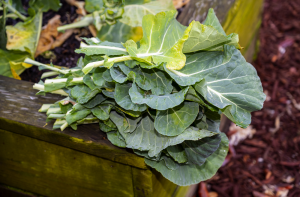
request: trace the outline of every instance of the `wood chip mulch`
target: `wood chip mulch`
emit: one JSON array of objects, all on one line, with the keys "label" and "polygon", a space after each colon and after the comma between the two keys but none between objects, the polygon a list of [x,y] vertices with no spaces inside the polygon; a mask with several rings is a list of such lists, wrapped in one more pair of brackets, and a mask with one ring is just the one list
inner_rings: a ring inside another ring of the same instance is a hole
[{"label": "wood chip mulch", "polygon": [[[264,91],[267,95],[267,99],[262,110],[252,113],[252,126],[257,130],[252,139],[247,138],[236,146],[232,146],[228,160],[226,165],[222,167],[214,177],[210,180],[200,184],[198,195],[202,197],[253,197],[300,197],[300,156],[299,152],[300,140],[300,0],[287,1],[277,0],[265,0],[263,18],[260,34],[260,51],[254,64],[261,79]],[[207,188],[209,193],[203,191]]]}]

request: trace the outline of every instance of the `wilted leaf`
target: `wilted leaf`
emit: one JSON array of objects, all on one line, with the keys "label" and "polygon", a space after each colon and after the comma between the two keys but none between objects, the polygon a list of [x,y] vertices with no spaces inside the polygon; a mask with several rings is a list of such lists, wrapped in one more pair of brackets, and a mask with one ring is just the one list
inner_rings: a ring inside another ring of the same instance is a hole
[{"label": "wilted leaf", "polygon": [[31,56],[33,57],[35,53],[38,41],[40,35],[42,18],[42,13],[38,12],[30,21],[17,23],[15,26],[8,26],[6,27],[7,39],[8,37],[6,48],[9,50],[18,50],[26,52],[30,52]]}]

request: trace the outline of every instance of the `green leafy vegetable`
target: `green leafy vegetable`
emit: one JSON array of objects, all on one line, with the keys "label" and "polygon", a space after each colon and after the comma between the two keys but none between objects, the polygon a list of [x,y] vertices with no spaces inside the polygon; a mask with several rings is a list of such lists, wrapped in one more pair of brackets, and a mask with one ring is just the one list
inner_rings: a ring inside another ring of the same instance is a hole
[{"label": "green leafy vegetable", "polygon": [[[49,119],[56,119],[53,129],[59,128],[62,130],[68,127],[75,129],[81,124],[98,123],[101,130],[107,133],[108,140],[113,144],[120,147],[133,149],[134,153],[145,158],[146,164],[157,170],[166,178],[179,185],[191,185],[211,178],[221,166],[227,154],[228,148],[228,140],[225,134],[219,131],[221,112],[241,127],[246,127],[250,122],[250,112],[261,109],[265,98],[260,80],[253,66],[245,61],[239,50],[238,39],[237,35],[233,34],[226,36],[211,9],[204,24],[192,22],[188,27],[183,26],[175,20],[176,11],[160,12],[156,16],[149,14],[143,18],[143,38],[139,44],[130,39],[123,45],[110,42],[102,42],[95,38],[85,39],[86,43],[77,51],[86,55],[83,61],[79,61],[76,69],[60,70],[50,66],[46,67],[60,74],[56,79],[45,80],[45,84],[35,84],[34,88],[46,92],[62,94],[68,94],[70,97],[51,105],[45,105],[39,110],[46,113]],[[142,5],[140,1],[133,0],[129,2],[137,2]]]}]

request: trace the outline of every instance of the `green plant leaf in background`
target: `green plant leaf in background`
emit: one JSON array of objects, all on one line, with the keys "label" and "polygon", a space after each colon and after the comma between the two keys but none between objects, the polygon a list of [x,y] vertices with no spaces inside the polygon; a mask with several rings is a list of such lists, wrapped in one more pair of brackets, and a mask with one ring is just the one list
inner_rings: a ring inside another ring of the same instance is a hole
[{"label": "green plant leaf in background", "polygon": [[167,136],[176,136],[180,134],[194,122],[199,112],[199,106],[197,103],[191,102],[183,102],[182,104],[176,107],[172,108],[162,111],[157,111],[157,113],[154,124],[156,130],[161,134]]},{"label": "green plant leaf in background", "polygon": [[126,5],[124,7],[124,15],[123,13],[121,20],[120,18],[120,22],[128,25],[132,27],[142,26],[142,20],[145,15],[150,14],[156,15],[158,13],[164,11],[175,10],[172,0],[154,0],[156,1],[151,1],[147,3],[141,4],[139,4],[139,1],[131,1],[127,3],[126,2],[128,1],[125,1]]},{"label": "green plant leaf in background", "polygon": [[42,12],[46,12],[50,10],[57,11],[59,10],[57,9],[59,9],[61,5],[59,0],[30,0],[29,5],[36,10],[41,10]]},{"label": "green plant leaf in background", "polygon": [[212,155],[208,157],[204,164],[200,166],[191,164],[179,164],[173,161],[170,157],[170,162],[174,162],[174,164],[178,166],[175,170],[171,170],[167,168],[164,161],[155,161],[145,158],[145,163],[160,172],[164,177],[178,185],[185,186],[195,184],[205,180],[209,179],[214,176],[218,169],[220,168],[224,161],[228,151],[228,140],[225,134],[221,132],[221,142],[219,147]]},{"label": "green plant leaf in background", "polygon": [[42,12],[38,11],[34,17],[25,22],[20,22],[18,23],[14,26],[6,26],[7,39],[8,37],[6,48],[9,50],[16,50],[28,52],[30,53],[33,58],[34,56],[38,42],[41,30],[42,18]]},{"label": "green plant leaf in background", "polygon": [[122,23],[119,21],[117,21],[117,23],[113,25],[109,25],[107,24],[102,26],[101,30],[97,32],[97,36],[100,40],[104,40],[112,42],[116,42],[118,43],[125,42],[128,40],[133,40],[136,42],[142,39],[143,34],[142,27],[132,27],[123,23]]},{"label": "green plant leaf in background", "polygon": [[103,0],[86,0],[85,3],[85,8],[87,12],[91,13],[95,11],[100,10],[102,7],[103,9]]}]

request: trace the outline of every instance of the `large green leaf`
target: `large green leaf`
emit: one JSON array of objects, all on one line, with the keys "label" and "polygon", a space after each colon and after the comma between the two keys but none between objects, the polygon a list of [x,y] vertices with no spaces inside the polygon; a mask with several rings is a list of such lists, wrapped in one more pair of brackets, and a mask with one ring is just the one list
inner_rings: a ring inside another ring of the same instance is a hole
[{"label": "large green leaf", "polygon": [[[223,163],[227,154],[228,148],[228,140],[225,134],[221,132],[221,142],[219,147],[212,155],[208,157],[204,164],[200,166],[191,164],[179,164],[173,161],[177,166],[176,170],[171,170],[166,166],[164,161],[156,161],[145,159],[145,163],[160,172],[164,177],[178,185],[185,186],[199,183],[200,182],[209,179],[214,176],[217,171]],[[168,158],[171,160],[168,162],[172,162],[171,158]]]},{"label": "large green leaf", "polygon": [[182,147],[183,146],[188,158],[188,162],[191,164],[193,164],[201,166],[211,154],[215,152],[218,148],[221,141],[221,136],[219,135],[215,135],[215,136],[204,138],[200,140],[196,141],[189,141],[189,140],[182,143]]},{"label": "large green leaf", "polygon": [[104,78],[103,77],[103,73],[108,69],[101,67],[97,67],[99,68],[96,68],[93,74],[93,80],[96,85],[101,87],[105,85],[106,82]]},{"label": "large green leaf", "polygon": [[199,22],[195,22],[190,32],[189,37],[184,44],[183,49],[183,53],[187,53],[194,52],[202,50],[209,50],[225,44],[231,41],[226,36],[216,30],[214,27],[210,26],[203,25]]},{"label": "large green leaf", "polygon": [[171,94],[166,94],[161,96],[153,95],[149,95],[144,91],[138,88],[135,82],[129,90],[129,94],[131,99],[133,103],[140,104],[146,104],[153,109],[161,110],[165,110],[180,105],[184,100],[186,94],[188,90],[188,86],[184,89],[177,93]]},{"label": "large green leaf", "polygon": [[139,104],[132,101],[129,94],[129,89],[130,91],[131,85],[129,84],[122,84],[116,83],[115,91],[115,95],[114,95],[116,103],[122,107],[123,108],[127,110],[138,111],[145,111],[147,108],[148,107],[144,104]]},{"label": "large green leaf", "polygon": [[195,84],[195,88],[207,101],[221,109],[222,112],[231,120],[236,124],[244,128],[250,124],[251,120],[251,112],[261,109],[266,96],[263,92],[261,82],[254,67],[250,64],[246,62],[240,52],[233,47],[225,47],[225,54],[217,58],[221,62],[219,63],[212,64],[205,68],[211,70],[209,73],[203,72],[201,74],[205,80]]},{"label": "large green leaf", "polygon": [[81,43],[80,49],[76,49],[75,52],[78,53],[84,53],[84,54],[89,56],[91,55],[95,55],[104,54],[109,56],[112,55],[125,55],[127,54],[126,50],[121,43],[115,43],[106,41],[102,42],[97,38],[84,38],[84,40],[88,43],[86,44]]},{"label": "large green leaf", "polygon": [[143,19],[143,37],[140,43],[140,47],[138,50],[136,45],[130,41],[125,43],[127,50],[131,57],[139,61],[143,62],[158,64],[165,62],[167,68],[178,70],[185,66],[186,57],[182,52],[183,44],[187,39],[193,23],[193,21],[188,28],[187,28],[179,23],[176,19],[176,11],[170,11],[166,12],[161,12],[155,15],[146,15]]},{"label": "large green leaf", "polygon": [[176,136],[180,134],[186,130],[195,120],[198,114],[199,110],[199,106],[197,103],[191,102],[185,102],[180,105],[176,107],[172,108],[162,111],[158,111],[155,119],[154,126],[157,131],[161,134],[167,136]]},{"label": "large green leaf", "polygon": [[113,111],[110,115],[110,119],[114,122],[122,136],[126,139],[127,133],[131,133],[136,129],[137,125],[137,123],[141,120],[141,116],[140,118],[136,118],[125,116],[124,114],[120,115],[119,113]]},{"label": "large green leaf", "polygon": [[[181,134],[177,136],[172,137],[164,136],[155,131],[153,121],[147,116],[141,120],[134,132],[130,133],[123,134],[122,130],[119,129],[119,131],[125,139],[128,148],[137,149],[143,151],[149,151],[148,153],[150,157],[156,156],[164,149],[170,146],[176,145],[181,143],[186,140],[197,140],[201,139],[205,137],[209,137],[217,134],[217,133],[204,130],[198,130],[195,128],[191,127],[187,129]],[[111,113],[111,116],[116,116],[116,114]]]},{"label": "large green leaf", "polygon": [[108,104],[102,104],[92,109],[91,111],[95,117],[96,115],[96,117],[101,120],[105,120],[109,119],[109,115],[112,108],[112,106]]},{"label": "large green leaf", "polygon": [[128,4],[124,6],[124,14],[123,14],[121,19],[120,20],[121,22],[128,25],[132,27],[142,26],[142,20],[144,16],[148,14],[152,14],[154,15],[160,12],[164,11],[175,10],[172,0],[154,0],[156,1],[151,1],[147,3],[141,4],[136,4],[136,2],[131,2],[131,5],[126,2],[124,2]]},{"label": "large green leaf", "polygon": [[130,68],[123,64],[118,65],[122,71],[127,75],[131,72],[135,73],[135,81],[139,87],[143,89],[144,90],[151,90],[152,94],[157,95],[162,95],[171,93],[173,88],[172,83],[172,79],[164,72],[160,70],[155,68],[151,69],[144,69],[138,66],[134,68]]},{"label": "large green leaf", "polygon": [[113,42],[121,43],[121,42],[125,43],[128,40],[133,40],[136,42],[142,39],[143,33],[142,28],[140,27],[132,27],[123,23],[119,21],[117,21],[117,23],[113,25],[108,25],[108,24],[103,26],[100,31],[97,32],[97,36],[99,39],[108,41]]},{"label": "large green leaf", "polygon": [[8,37],[6,48],[9,50],[17,50],[27,52],[29,52],[33,58],[34,56],[38,42],[41,30],[42,20],[42,12],[40,11],[36,13],[36,14],[33,18],[28,21],[24,22],[20,22],[18,23],[14,26],[6,26],[7,39]]}]

